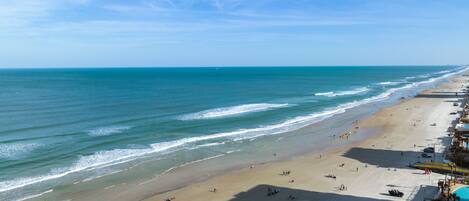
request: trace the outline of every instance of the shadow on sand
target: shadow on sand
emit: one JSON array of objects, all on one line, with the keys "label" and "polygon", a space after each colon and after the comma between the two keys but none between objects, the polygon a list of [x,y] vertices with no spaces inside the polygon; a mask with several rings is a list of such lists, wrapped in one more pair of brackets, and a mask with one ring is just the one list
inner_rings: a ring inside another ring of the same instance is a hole
[{"label": "shadow on sand", "polygon": [[457,97],[454,92],[452,93],[447,93],[431,94],[419,94],[414,97],[419,98],[464,98],[465,96],[465,94],[463,93],[458,93]]},{"label": "shadow on sand", "polygon": [[421,201],[429,200],[433,200],[434,196],[436,196],[439,192],[439,188],[436,186],[425,186],[420,188],[419,188],[417,192],[415,192],[415,195],[412,195],[413,199],[411,200],[423,200]]},{"label": "shadow on sand", "polygon": [[[394,168],[405,169],[410,168],[409,165],[413,163],[418,162],[430,161],[432,158],[422,158],[421,156],[422,152],[408,151],[400,151],[379,149],[357,148],[351,148],[350,150],[343,154],[343,156],[349,158],[357,160],[363,163],[373,165],[384,168]],[[437,153],[437,158],[442,153]]]},{"label": "shadow on sand", "polygon": [[[309,191],[304,190],[273,186],[269,185],[262,184],[243,192],[239,193],[235,195],[236,196],[229,201],[281,201],[289,200],[306,201],[385,201],[392,200],[392,196],[390,199],[381,199],[362,197],[355,196],[349,195],[344,195],[337,193],[328,193]],[[280,192],[274,195],[267,196],[268,188],[274,189]],[[291,195],[296,199],[289,199]]]},{"label": "shadow on sand", "polygon": [[434,91],[430,93],[437,94],[451,94],[455,95],[455,93],[458,93],[458,95],[461,94],[461,95],[466,93],[463,91]]}]

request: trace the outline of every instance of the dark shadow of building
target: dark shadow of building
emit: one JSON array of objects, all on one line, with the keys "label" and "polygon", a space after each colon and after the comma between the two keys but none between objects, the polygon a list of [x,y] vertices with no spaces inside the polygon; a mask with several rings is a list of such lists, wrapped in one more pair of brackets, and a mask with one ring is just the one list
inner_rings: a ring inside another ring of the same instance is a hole
[{"label": "dark shadow of building", "polygon": [[[349,158],[357,160],[363,163],[385,168],[396,168],[405,169],[410,168],[409,165],[418,162],[422,162],[429,161],[433,158],[422,158],[421,155],[424,152],[406,151],[400,151],[379,149],[359,148],[352,148],[344,153],[343,156]],[[437,158],[442,154],[437,153]]]},{"label": "dark shadow of building", "polygon": [[[235,195],[235,197],[229,201],[284,201],[288,200],[303,201],[384,201],[393,200],[391,196],[390,199],[381,199],[362,197],[355,196],[349,195],[343,195],[339,193],[328,193],[309,191],[304,190],[273,186],[269,185],[261,184],[245,192],[242,192]],[[267,194],[269,188],[274,189],[280,191],[277,194],[269,196]],[[292,196],[296,199],[289,199],[289,196]]]}]

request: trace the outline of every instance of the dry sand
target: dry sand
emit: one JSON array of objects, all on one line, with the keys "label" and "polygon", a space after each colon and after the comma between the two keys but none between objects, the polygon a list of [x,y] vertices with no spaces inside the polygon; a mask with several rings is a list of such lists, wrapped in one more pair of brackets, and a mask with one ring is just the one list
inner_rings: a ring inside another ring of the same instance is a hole
[{"label": "dry sand", "polygon": [[[432,197],[437,193],[436,182],[445,176],[434,173],[424,176],[423,171],[413,169],[408,167],[409,163],[427,160],[419,157],[423,148],[430,146],[435,146],[438,153],[435,160],[442,161],[442,153],[449,143],[448,130],[456,116],[449,113],[459,110],[452,104],[459,99],[454,95],[454,91],[461,91],[465,77],[459,76],[452,79],[452,82],[443,84],[434,89],[425,91],[415,98],[404,100],[394,106],[383,109],[368,118],[356,123],[349,138],[354,138],[353,132],[364,132],[370,129],[377,129],[380,134],[363,141],[323,153],[308,154],[296,157],[286,161],[270,163],[233,171],[214,177],[202,182],[192,184],[176,190],[170,191],[147,198],[146,201],[162,201],[172,197],[176,201],[237,201],[288,200],[290,194],[298,200],[419,200]],[[403,198],[396,198],[386,195],[389,189],[398,189],[405,194]],[[279,190],[279,193],[273,196],[267,196],[268,187]],[[284,171],[291,171],[290,175],[284,176],[280,175]],[[347,190],[339,190],[338,187],[343,184]],[[336,179],[325,177],[330,174],[335,175]],[[217,188],[216,192],[209,192],[212,188]]]}]

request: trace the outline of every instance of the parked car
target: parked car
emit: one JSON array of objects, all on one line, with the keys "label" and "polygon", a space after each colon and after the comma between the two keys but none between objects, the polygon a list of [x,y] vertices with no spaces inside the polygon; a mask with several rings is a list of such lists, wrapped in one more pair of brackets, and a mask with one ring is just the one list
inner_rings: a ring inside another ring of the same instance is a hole
[{"label": "parked car", "polygon": [[428,153],[434,153],[435,151],[433,147],[428,147],[424,149],[423,152]]}]

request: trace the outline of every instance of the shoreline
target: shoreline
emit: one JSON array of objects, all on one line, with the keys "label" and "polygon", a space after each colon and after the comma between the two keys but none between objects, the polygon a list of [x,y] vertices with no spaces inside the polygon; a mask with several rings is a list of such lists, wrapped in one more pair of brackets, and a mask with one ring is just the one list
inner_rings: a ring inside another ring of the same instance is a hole
[{"label": "shoreline", "polygon": [[[367,139],[320,153],[308,153],[304,155],[300,155],[286,160],[283,160],[256,165],[252,168],[247,167],[228,171],[227,172],[200,182],[196,182],[179,188],[148,197],[144,200],[148,201],[157,200],[162,200],[174,197],[180,200],[186,200],[187,196],[191,196],[197,195],[197,199],[192,200],[245,200],[249,198],[264,199],[258,194],[265,194],[265,190],[266,186],[276,186],[284,191],[293,191],[288,189],[284,189],[287,184],[279,185],[275,183],[283,177],[274,174],[270,175],[274,178],[264,177],[255,182],[262,186],[244,184],[243,187],[227,187],[223,184],[236,184],[249,183],[247,182],[239,181],[250,177],[245,175],[252,175],[252,172],[260,173],[276,169],[281,172],[282,167],[289,166],[307,161],[321,162],[324,158],[333,158],[348,154],[352,150],[357,147],[371,149],[379,147],[391,150],[396,149],[395,151],[401,150],[406,156],[409,148],[394,147],[396,143],[383,143],[382,141],[386,139],[392,130],[400,126],[386,124],[374,125],[375,121],[386,121],[391,118],[394,112],[399,113],[395,110],[402,110],[404,106],[407,112],[410,105],[415,107],[430,102],[441,104],[445,102],[441,101],[427,100],[431,98],[422,98],[417,96],[413,98],[400,101],[398,104],[381,109],[370,117],[361,120],[355,126],[359,127],[360,132],[368,130],[375,129],[378,134],[372,136]],[[460,84],[461,79],[465,79],[461,75],[457,75],[450,78],[450,82],[443,83],[435,88],[421,92],[420,94],[430,94],[436,90],[452,90],[457,89]],[[445,137],[441,134],[439,135],[432,135],[431,138],[418,141],[419,143],[411,152],[415,152],[425,146],[425,141],[433,138]],[[448,127],[453,117],[448,112],[441,117],[448,122],[442,124]],[[401,163],[398,167],[393,167],[396,169],[404,169],[404,172],[418,173],[422,171],[417,170],[402,168],[406,166]],[[336,191],[322,189],[316,185],[311,185],[327,195]],[[454,111],[454,109],[450,103],[446,102],[445,107],[440,110]],[[392,197],[377,194],[377,196],[369,196],[380,199],[391,199]],[[363,165],[369,163],[363,163],[355,166],[359,169],[367,168],[374,165]],[[239,192],[244,192],[242,198],[236,197],[237,193],[233,193],[232,189],[238,189]],[[216,193],[209,192],[210,186],[219,186]],[[421,160],[414,157],[408,159],[404,162]],[[432,120],[427,118],[426,121],[416,121],[415,123],[421,124]],[[440,150],[444,147],[445,142],[439,142]],[[205,190],[201,189],[201,185],[207,188]],[[265,197],[270,200],[278,198]],[[294,183],[297,185],[299,182],[295,179]],[[341,160],[328,159],[337,162]],[[376,165],[375,168],[379,169],[380,165]],[[444,129],[437,132],[440,133],[444,131]],[[409,153],[412,155],[416,155],[416,153]],[[312,171],[315,167],[310,167]],[[433,185],[431,181],[428,185]],[[411,193],[407,192],[407,197]],[[429,128],[420,128],[424,130]],[[428,136],[419,136],[423,138]],[[406,124],[404,121],[400,123]],[[435,134],[435,130],[431,133]],[[360,195],[365,193],[357,193]],[[333,168],[334,171],[339,171]],[[297,171],[292,171],[293,174]],[[225,191],[231,190],[228,192],[222,192]],[[419,108],[413,108],[417,110]],[[390,115],[390,117],[385,116]]]},{"label": "shoreline", "polygon": [[[144,181],[131,184],[130,182],[118,183],[113,184],[102,189],[85,189],[85,191],[66,192],[66,197],[75,200],[86,200],[100,198],[105,199],[112,198],[118,200],[150,200],[155,197],[162,196],[161,199],[166,194],[181,190],[205,182],[237,172],[250,171],[249,165],[242,165],[232,166],[222,169],[211,168],[210,165],[223,160],[213,159],[219,157],[209,157],[208,159],[204,159],[183,164],[179,166],[168,169],[165,173]],[[386,103],[382,102],[367,104],[371,106],[375,104],[385,105],[371,113],[360,116],[359,127],[359,132],[354,135],[347,141],[342,140],[340,141],[332,140],[332,146],[328,146],[316,150],[312,148],[304,152],[300,152],[286,156],[281,154],[263,162],[258,163],[254,163],[254,169],[277,165],[306,157],[316,157],[321,153],[325,155],[334,155],[363,142],[382,134],[376,134],[381,132],[380,128],[362,128],[361,124],[363,120],[371,118],[391,105],[391,107],[413,99],[399,100],[395,97],[397,101],[393,103]],[[348,127],[354,128],[357,124],[351,124],[352,120],[344,118],[348,122],[343,130],[353,130]],[[315,127],[318,123],[302,128],[302,130],[311,131],[309,127]],[[170,188],[157,188],[164,185],[157,185],[154,183],[164,183]],[[270,135],[270,138],[284,138],[280,136],[274,137]],[[83,195],[83,192],[89,193],[89,195]],[[199,171],[208,168],[208,171]],[[112,195],[117,192],[119,196]],[[438,83],[435,87],[443,84]],[[357,120],[355,115],[353,121]],[[288,144],[292,140],[284,143]],[[182,175],[176,175],[182,172]],[[161,198],[154,198],[157,200]]]}]

